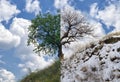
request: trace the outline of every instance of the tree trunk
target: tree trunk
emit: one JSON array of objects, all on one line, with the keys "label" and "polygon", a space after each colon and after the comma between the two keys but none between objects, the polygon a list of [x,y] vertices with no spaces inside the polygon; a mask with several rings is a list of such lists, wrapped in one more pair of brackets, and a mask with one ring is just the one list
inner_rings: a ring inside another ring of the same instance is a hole
[{"label": "tree trunk", "polygon": [[58,56],[60,60],[64,59],[64,55],[62,51],[62,45],[60,45],[59,48],[58,52]]}]

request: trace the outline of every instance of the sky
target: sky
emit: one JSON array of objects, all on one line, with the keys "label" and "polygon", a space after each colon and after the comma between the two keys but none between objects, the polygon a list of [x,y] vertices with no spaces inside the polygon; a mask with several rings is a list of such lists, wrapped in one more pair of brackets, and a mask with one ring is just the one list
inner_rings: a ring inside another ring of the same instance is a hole
[{"label": "sky", "polygon": [[30,70],[28,69],[31,69],[31,71],[34,71],[38,69],[42,69],[47,66],[50,65],[53,61],[53,59],[46,60],[44,56],[39,56],[31,50],[35,49],[33,45],[29,46],[27,46],[27,38],[28,32],[27,30],[28,28],[31,24],[31,20],[35,18],[39,13],[43,13],[50,12],[54,14],[56,14],[57,10],[66,7],[66,8],[76,10],[82,13],[90,23],[91,24],[94,26],[94,35],[102,37],[101,36],[107,35],[106,34],[108,33],[118,31],[120,30],[120,0],[0,0],[0,82],[15,82],[25,76]]}]

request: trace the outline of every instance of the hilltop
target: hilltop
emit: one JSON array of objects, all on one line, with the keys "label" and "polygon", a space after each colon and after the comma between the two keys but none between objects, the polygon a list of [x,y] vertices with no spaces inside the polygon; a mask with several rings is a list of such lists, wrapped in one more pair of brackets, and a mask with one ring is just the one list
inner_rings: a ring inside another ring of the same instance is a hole
[{"label": "hilltop", "polygon": [[107,35],[100,40],[90,44],[87,48],[81,51],[78,51],[71,56],[72,57],[65,59],[63,62],[62,60],[61,74],[62,72],[61,78],[61,82],[120,82],[120,32],[114,32],[116,33],[111,33]]}]

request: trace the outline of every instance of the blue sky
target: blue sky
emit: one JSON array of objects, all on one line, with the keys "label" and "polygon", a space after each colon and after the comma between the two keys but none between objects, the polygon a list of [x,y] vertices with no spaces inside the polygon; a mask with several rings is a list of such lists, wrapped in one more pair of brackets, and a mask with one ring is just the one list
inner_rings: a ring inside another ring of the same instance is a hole
[{"label": "blue sky", "polygon": [[[37,54],[32,51],[34,47],[31,45],[32,46],[27,46],[27,29],[31,23],[30,20],[34,18],[39,12],[44,13],[49,11],[50,12],[54,14],[55,14],[57,9],[65,7],[68,7],[69,9],[73,8],[76,10],[77,10],[83,14],[90,23],[94,25],[94,30],[95,28],[94,34],[97,35],[102,36],[110,32],[119,31],[120,29],[120,7],[119,5],[120,1],[118,0],[61,0],[61,3],[60,0],[0,0],[0,34],[1,32],[0,39],[0,82],[15,82],[14,79],[18,80],[19,79],[23,77],[23,76],[29,72],[26,70],[30,68],[33,72],[34,71],[37,69],[42,69],[46,66],[51,64],[52,61],[53,63],[52,59],[45,61],[44,57],[43,56],[39,57]],[[5,79],[7,80],[2,80]]]}]

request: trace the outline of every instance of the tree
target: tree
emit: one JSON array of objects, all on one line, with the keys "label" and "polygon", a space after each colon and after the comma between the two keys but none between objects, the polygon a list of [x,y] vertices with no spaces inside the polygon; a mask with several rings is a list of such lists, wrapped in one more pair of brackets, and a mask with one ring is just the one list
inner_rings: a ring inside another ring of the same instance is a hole
[{"label": "tree", "polygon": [[28,29],[29,32],[28,37],[28,45],[32,44],[30,43],[34,44],[35,48],[34,50],[35,52],[39,52],[41,51],[45,53],[43,54],[54,54],[59,51],[60,41],[60,17],[59,13],[58,15],[53,15],[49,13],[45,13],[47,14],[42,14],[38,15],[35,19],[32,20],[32,24]]},{"label": "tree", "polygon": [[82,37],[86,34],[88,34],[88,35],[92,33],[92,28],[91,30],[90,24],[88,24],[84,18],[81,14],[81,13],[78,12],[74,10],[75,11],[71,10],[62,10],[61,14],[61,18],[59,14],[57,15],[53,15],[49,13],[48,13],[44,15],[41,14],[34,19],[32,21],[32,25],[29,27],[28,44],[32,43],[36,46],[35,50],[36,52],[43,51],[46,53],[44,54],[53,54],[58,53],[58,56],[60,59],[63,58],[64,54],[62,52],[62,46],[65,46],[66,44],[70,44],[70,43],[75,41],[81,37]]},{"label": "tree", "polygon": [[69,43],[74,42],[78,39],[80,39],[80,38],[85,36],[86,35],[92,35],[93,29],[90,24],[86,21],[83,15],[78,11],[73,9],[66,8],[62,10],[61,15],[61,39],[60,37],[61,46],[63,46],[67,44],[71,44]]},{"label": "tree", "polygon": [[61,43],[62,45],[69,44],[72,42],[77,41],[75,40],[81,38],[79,37],[84,37],[84,35],[88,35],[92,34],[92,30],[93,31],[91,26],[90,25],[81,14],[80,12],[73,10],[67,10],[65,9],[61,12],[63,13],[61,16],[62,25],[61,23],[62,26],[61,31],[62,29],[61,33],[62,31],[61,36]]}]

